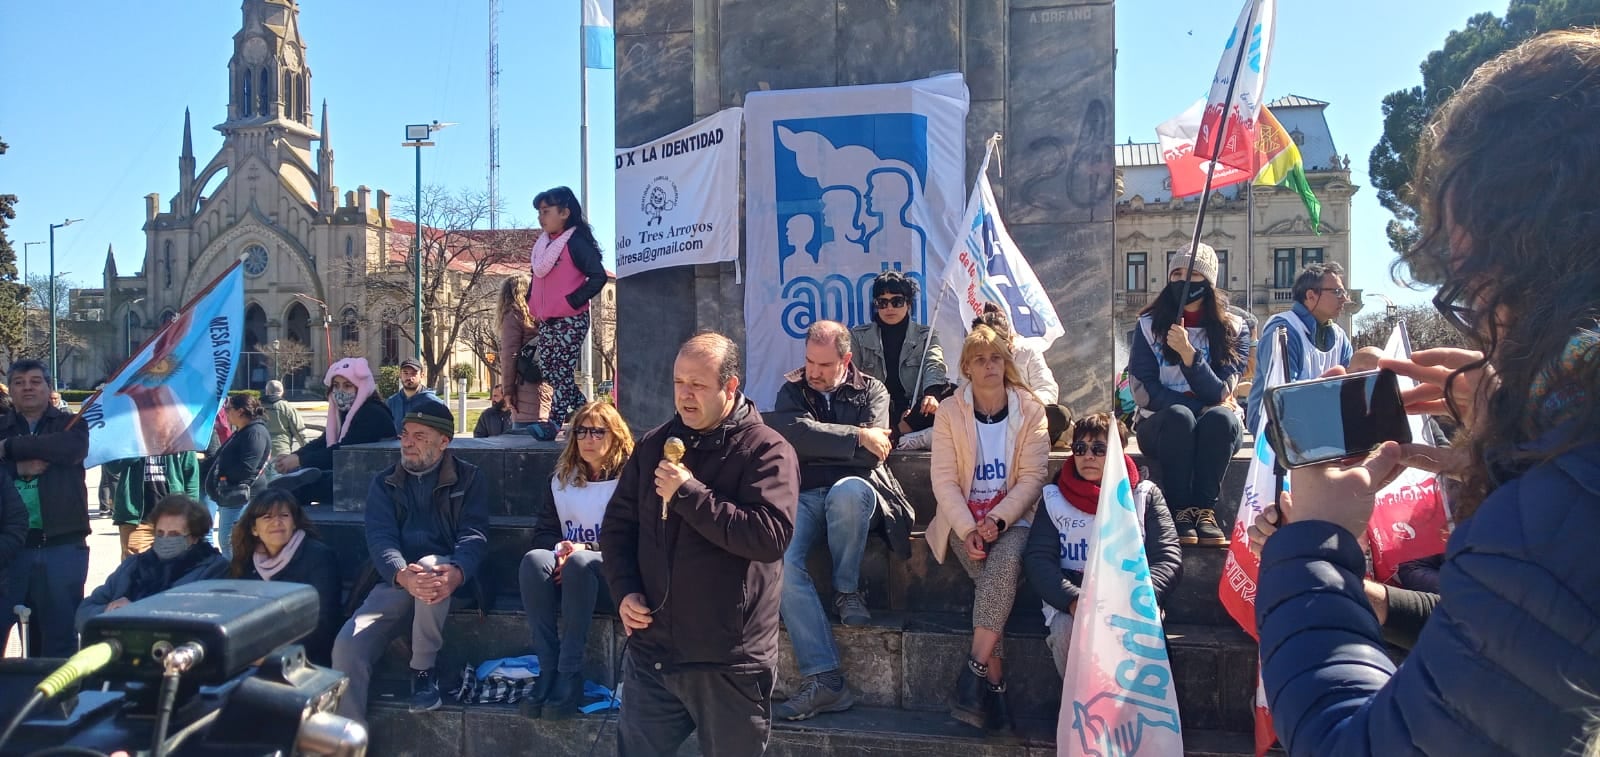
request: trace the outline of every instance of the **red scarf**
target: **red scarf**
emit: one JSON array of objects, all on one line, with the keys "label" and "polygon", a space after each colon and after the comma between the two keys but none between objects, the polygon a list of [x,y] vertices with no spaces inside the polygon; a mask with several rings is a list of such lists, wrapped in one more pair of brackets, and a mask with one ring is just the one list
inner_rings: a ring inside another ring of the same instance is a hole
[{"label": "red scarf", "polygon": [[[1064,498],[1074,507],[1087,514],[1092,515],[1096,514],[1101,490],[1100,482],[1090,482],[1084,479],[1077,473],[1075,464],[1070,455],[1063,465],[1056,483]],[[1136,486],[1140,480],[1138,471],[1130,457],[1124,455],[1125,463],[1130,487]]]}]

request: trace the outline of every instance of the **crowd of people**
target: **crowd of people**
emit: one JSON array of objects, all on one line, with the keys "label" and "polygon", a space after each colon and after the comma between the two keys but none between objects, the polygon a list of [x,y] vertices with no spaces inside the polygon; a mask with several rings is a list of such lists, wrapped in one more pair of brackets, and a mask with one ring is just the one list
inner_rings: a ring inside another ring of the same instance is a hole
[{"label": "crowd of people", "polygon": [[[1289,488],[1248,529],[1262,566],[1256,604],[1266,701],[1289,754],[1563,754],[1582,747],[1600,694],[1600,575],[1585,538],[1600,527],[1600,230],[1587,190],[1600,182],[1600,30],[1543,34],[1484,66],[1449,100],[1426,131],[1413,184],[1423,203],[1423,237],[1400,261],[1415,279],[1439,287],[1434,303],[1472,346],[1387,359],[1356,351],[1335,322],[1349,296],[1337,265],[1309,265],[1295,282],[1293,308],[1256,329],[1230,306],[1210,247],[1174,257],[1167,290],[1138,317],[1128,367],[1137,404],[1133,434],[1149,470],[1124,459],[1158,608],[1183,577],[1182,545],[1227,545],[1216,519],[1224,470],[1258,415],[1279,333],[1289,380],[1338,374],[1367,360],[1419,382],[1403,396],[1409,413],[1445,417],[1458,432],[1451,446],[1385,443],[1368,456],[1293,470]],[[623,628],[619,753],[671,754],[693,734],[706,755],[763,753],[774,717],[800,721],[856,704],[833,630],[871,622],[860,562],[874,534],[900,559],[910,556],[916,510],[887,464],[894,450],[928,448],[933,514],[924,538],[937,561],[955,560],[972,581],[970,648],[950,676],[950,715],[987,733],[1010,730],[1005,634],[1021,583],[1042,599],[1042,630],[1059,673],[1067,665],[1111,442],[1130,435],[1119,418],[1099,412],[1072,419],[1043,360],[1014,337],[1001,311],[984,311],[960,339],[915,323],[916,281],[891,271],[873,282],[873,321],[855,327],[819,320],[806,333],[804,356],[764,416],[741,390],[741,356],[734,340],[705,331],[682,343],[671,371],[675,416],[637,438],[610,403],[586,401],[571,383],[574,340],[586,327],[598,248],[570,189],[540,194],[541,235],[528,278],[511,278],[501,293],[501,382],[474,435],[519,431],[561,438],[561,450],[517,577],[540,678],[519,708],[526,718],[571,719],[582,705],[587,634],[595,610],[615,612]],[[402,365],[402,390],[384,403],[366,361],[351,357],[331,366],[328,430],[296,450],[299,418],[246,397],[228,400],[227,435],[200,471],[191,452],[118,463],[113,511],[127,557],[102,587],[83,598],[89,528],[82,467],[89,432],[50,402],[51,376],[34,360],[11,364],[9,402],[0,421],[0,556],[6,605],[30,605],[36,654],[66,657],[81,622],[182,583],[220,576],[310,583],[324,600],[308,652],[351,678],[339,712],[365,720],[372,667],[395,635],[410,632],[413,711],[441,705],[437,661],[452,600],[484,571],[491,506],[484,472],[451,451],[456,419],[423,385],[422,365]],[[1445,553],[1402,567],[1402,587],[1369,581],[1365,535],[1377,491],[1405,466],[1449,477],[1455,528]],[[306,504],[327,499],[333,448],[399,436],[399,459],[367,485],[364,528],[372,566],[345,620],[336,562],[307,516]],[[780,628],[786,630],[802,680],[773,707]],[[212,518],[201,499],[216,501],[227,539],[208,544]],[[826,552],[827,585],[809,570],[816,551]],[[1385,640],[1410,650],[1403,666],[1390,662]],[[1049,475],[1052,448],[1067,452],[1058,475]]]}]

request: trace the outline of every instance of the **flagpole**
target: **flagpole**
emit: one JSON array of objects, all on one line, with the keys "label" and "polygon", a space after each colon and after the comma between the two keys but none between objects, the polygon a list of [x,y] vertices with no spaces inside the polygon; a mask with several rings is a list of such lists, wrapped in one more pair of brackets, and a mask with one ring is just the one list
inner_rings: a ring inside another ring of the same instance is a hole
[{"label": "flagpole", "polygon": [[1257,2],[1252,0],[1243,29],[1243,38],[1239,41],[1232,72],[1224,100],[1224,110],[1219,121],[1216,138],[1211,146],[1204,186],[1191,240],[1187,263],[1183,280],[1184,284],[1178,304],[1180,311],[1187,302],[1191,281],[1192,267],[1197,250],[1215,170],[1221,147],[1225,140],[1228,122],[1228,108],[1232,105],[1235,89],[1242,66],[1245,52],[1253,35],[1252,29]]},{"label": "flagpole", "polygon": [[[1254,276],[1254,195],[1253,191],[1254,179],[1252,179],[1244,185],[1247,192],[1247,276],[1245,310],[1254,316],[1253,288]],[[1253,333],[1250,338],[1254,339]]]},{"label": "flagpole", "polygon": [[[593,209],[589,203],[589,141],[587,81],[587,37],[583,25],[583,8],[580,0],[579,49],[580,95],[580,201],[588,220],[593,218]],[[580,390],[585,398],[590,400],[594,399],[594,384],[592,372],[594,328],[591,315],[591,323],[584,336],[581,355],[581,381]],[[552,419],[559,424],[566,419]]]},{"label": "flagpole", "polygon": [[[241,254],[238,259],[208,284],[178,310],[179,315],[191,308],[209,293],[236,268],[241,265],[247,256]],[[133,360],[141,355],[147,346],[164,333],[166,325],[145,338],[122,362],[117,369],[108,375],[115,377],[121,374]],[[97,399],[104,390],[104,384],[81,403],[80,408],[87,407]],[[82,416],[81,412],[71,418],[66,428],[70,429]]]}]

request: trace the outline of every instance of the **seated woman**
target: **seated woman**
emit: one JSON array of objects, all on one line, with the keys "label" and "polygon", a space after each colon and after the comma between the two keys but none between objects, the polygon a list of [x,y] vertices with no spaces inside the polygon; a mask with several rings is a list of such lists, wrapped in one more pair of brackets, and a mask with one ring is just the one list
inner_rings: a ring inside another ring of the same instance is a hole
[{"label": "seated woman", "polygon": [[154,525],[153,544],[148,550],[123,560],[102,585],[81,603],[76,614],[76,624],[79,631],[89,619],[177,586],[197,581],[224,577],[228,567],[226,559],[203,538],[211,532],[212,520],[206,508],[193,498],[183,494],[172,494],[160,500],[148,516]]},{"label": "seated woman", "polygon": [[991,731],[1003,731],[1011,727],[1002,668],[1002,632],[1014,601],[1031,519],[1048,475],[1049,442],[1044,407],[1023,384],[1014,364],[1008,339],[986,326],[979,326],[966,336],[960,363],[964,384],[940,406],[933,428],[931,478],[938,511],[927,530],[927,539],[935,558],[942,563],[952,549],[975,584],[973,607],[973,637],[969,658],[960,671],[952,701],[952,715],[962,722]]},{"label": "seated woman", "polygon": [[884,382],[889,392],[891,429],[895,437],[930,428],[947,384],[947,372],[939,339],[930,326],[919,324],[912,319],[919,290],[915,280],[897,271],[886,271],[875,278],[871,289],[874,312],[874,320],[851,328],[853,361],[857,369]]},{"label": "seated woman", "polygon": [[[584,658],[589,626],[597,604],[612,606],[601,570],[602,558],[598,548],[600,524],[622,468],[635,446],[629,429],[614,406],[606,402],[592,402],[578,408],[551,481],[552,502],[534,514],[534,548],[524,556],[519,573],[520,590],[541,672],[535,691],[519,705],[525,717],[557,720],[575,717],[582,702]],[[558,609],[562,622],[558,631],[556,620]]]},{"label": "seated woman", "polygon": [[1193,260],[1187,301],[1181,305],[1188,254],[1173,255],[1167,288],[1140,314],[1130,349],[1130,370],[1141,419],[1135,427],[1140,451],[1158,465],[1157,478],[1173,510],[1181,543],[1225,547],[1230,540],[1217,524],[1214,512],[1228,463],[1243,441],[1243,424],[1232,390],[1248,360],[1250,346],[1244,324],[1228,312],[1226,292],[1216,288],[1217,256],[1210,247],[1201,243]]},{"label": "seated woman", "polygon": [[[1058,674],[1064,673],[1089,544],[1094,533],[1109,436],[1114,432],[1124,439],[1126,432],[1108,412],[1080,418],[1072,427],[1070,463],[1064,464],[1055,484],[1043,487],[1043,510],[1034,522],[1022,561],[1026,579],[1043,601],[1043,611],[1048,633],[1047,640]],[[1123,456],[1139,521],[1156,601],[1160,607],[1182,576],[1182,553],[1174,523],[1162,492],[1151,480],[1143,479],[1130,458]]]},{"label": "seated woman", "polygon": [[335,553],[318,538],[314,526],[292,493],[275,488],[269,488],[250,501],[240,514],[230,535],[232,556],[229,574],[231,578],[301,583],[312,586],[319,593],[319,610],[317,628],[301,641],[311,662],[326,666],[330,664],[333,641],[341,626],[341,578]]},{"label": "seated woman", "polygon": [[333,450],[345,444],[362,444],[395,438],[394,420],[379,391],[369,364],[364,358],[345,358],[329,367],[324,380],[329,388],[327,425],[324,435],[310,442],[295,453],[276,458],[272,464],[277,472],[285,475],[274,481],[272,486],[294,491],[301,504],[328,503],[332,496]]},{"label": "seated woman", "polygon": [[985,303],[983,310],[971,323],[971,327],[985,324],[1007,338],[1012,346],[1013,358],[1024,383],[1045,406],[1050,440],[1053,448],[1071,424],[1072,416],[1070,409],[1058,404],[1059,386],[1041,351],[1036,349],[1017,337],[1006,314],[994,303]]}]

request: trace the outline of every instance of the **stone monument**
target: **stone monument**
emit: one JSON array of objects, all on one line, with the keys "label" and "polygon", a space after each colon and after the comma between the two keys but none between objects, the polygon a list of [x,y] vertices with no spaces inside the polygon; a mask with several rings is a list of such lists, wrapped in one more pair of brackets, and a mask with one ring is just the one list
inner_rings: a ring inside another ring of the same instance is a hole
[{"label": "stone monument", "polygon": [[[1003,177],[990,174],[1009,230],[1051,296],[1067,332],[1046,354],[1061,388],[1061,401],[1080,413],[1108,409],[1112,399],[1113,363],[1112,271],[1114,200],[1114,3],[1109,0],[616,0],[616,145],[635,146],[744,100],[748,91],[898,82],[950,71],[963,71],[972,97],[966,135],[969,182],[991,133],[1003,133]],[[623,278],[617,286],[620,408],[637,432],[654,426],[672,415],[670,375],[677,344],[700,329],[716,329],[744,344],[743,294],[734,263],[660,269]]]}]

